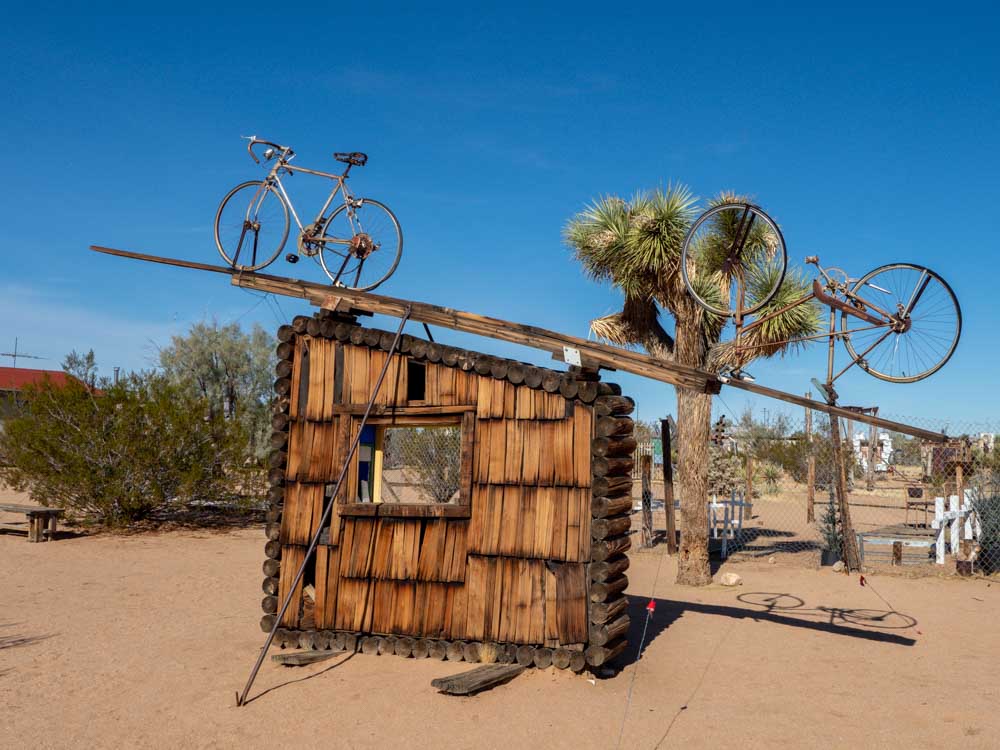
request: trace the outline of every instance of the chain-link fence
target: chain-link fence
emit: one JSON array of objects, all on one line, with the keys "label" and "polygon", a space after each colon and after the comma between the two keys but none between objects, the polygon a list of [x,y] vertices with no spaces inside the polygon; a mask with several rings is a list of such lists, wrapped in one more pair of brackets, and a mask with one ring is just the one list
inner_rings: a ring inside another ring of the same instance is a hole
[{"label": "chain-link fence", "polygon": [[[837,452],[829,416],[820,412],[799,412],[799,416],[748,411],[737,420],[723,420],[714,426],[710,451],[708,512],[712,554],[734,559],[772,558],[776,561],[813,565],[841,560],[846,540],[855,540],[862,563],[867,568],[890,566],[924,567],[924,572],[1000,573],[1000,431],[1000,424],[947,424],[947,443],[928,441],[843,418],[838,421],[847,493],[846,515],[837,500]],[[655,462],[650,483],[658,518],[662,518],[662,452],[657,440],[641,444],[640,453],[652,453]],[[943,426],[923,419],[888,417],[937,433]],[[636,497],[641,496],[641,474],[637,460]],[[676,442],[672,458],[676,467]]]},{"label": "chain-link fence", "polygon": [[460,488],[461,472],[461,429],[457,426],[384,427],[381,437],[382,456],[380,497],[382,501],[394,503],[446,503],[454,501]]}]

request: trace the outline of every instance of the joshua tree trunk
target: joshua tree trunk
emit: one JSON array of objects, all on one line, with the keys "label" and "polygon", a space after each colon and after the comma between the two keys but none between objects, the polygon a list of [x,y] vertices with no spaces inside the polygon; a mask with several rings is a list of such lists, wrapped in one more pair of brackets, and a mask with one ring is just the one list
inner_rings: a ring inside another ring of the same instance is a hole
[{"label": "joshua tree trunk", "polygon": [[[677,388],[678,414],[678,476],[680,487],[681,542],[679,552],[677,583],[689,585],[706,585],[711,582],[708,549],[708,469],[711,422],[711,395],[688,389]],[[699,310],[691,310],[677,318],[675,358],[678,362],[700,367],[704,365],[706,348],[702,330]]]}]

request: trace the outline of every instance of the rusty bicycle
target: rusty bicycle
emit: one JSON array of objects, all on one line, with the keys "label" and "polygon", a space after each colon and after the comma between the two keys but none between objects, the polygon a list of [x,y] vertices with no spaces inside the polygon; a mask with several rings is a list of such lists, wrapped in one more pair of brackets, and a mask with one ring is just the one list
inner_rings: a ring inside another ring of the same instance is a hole
[{"label": "rusty bicycle", "polygon": [[[270,265],[280,254],[286,243],[290,227],[290,213],[298,227],[297,254],[289,253],[285,260],[294,264],[303,256],[315,259],[334,286],[363,291],[374,289],[392,275],[399,263],[402,251],[402,235],[398,220],[389,208],[375,199],[354,197],[346,185],[350,169],[366,165],[368,156],[362,152],[335,153],[333,158],[347,165],[341,174],[327,173],[290,164],[296,154],[290,147],[249,136],[247,150],[256,164],[262,163],[253,150],[263,145],[262,159],[273,163],[264,179],[245,182],[232,189],[223,199],[216,214],[214,231],[217,249],[228,265],[239,271],[252,272]],[[313,221],[304,226],[280,177],[304,173],[335,181],[332,190]],[[339,192],[343,200],[328,216],[327,213]]]},{"label": "rusty bicycle", "polygon": [[[920,381],[941,369],[955,352],[961,333],[962,315],[958,300],[947,282],[934,270],[912,263],[893,263],[876,268],[857,279],[838,268],[824,268],[816,255],[804,259],[819,271],[808,294],[781,305],[772,304],[786,275],[787,251],[779,226],[759,207],[749,203],[722,203],[707,210],[691,225],[681,249],[681,271],[684,285],[696,302],[709,314],[734,321],[734,361],[752,360],[755,348],[827,339],[829,347],[826,384],[819,384],[829,402],[837,401],[833,383],[855,365],[876,378],[897,384]],[[829,328],[818,334],[765,344],[753,343],[753,330],[765,326],[780,315],[814,300],[829,308]],[[850,356],[850,363],[835,373],[834,347],[839,338]],[[739,365],[722,374],[727,377],[747,377]]]}]

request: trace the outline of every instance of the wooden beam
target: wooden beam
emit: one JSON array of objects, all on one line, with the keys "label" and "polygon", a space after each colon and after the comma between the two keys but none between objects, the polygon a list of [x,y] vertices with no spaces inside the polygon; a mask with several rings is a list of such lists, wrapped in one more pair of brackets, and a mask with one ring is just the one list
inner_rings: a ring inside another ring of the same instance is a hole
[{"label": "wooden beam", "polygon": [[947,436],[940,432],[935,432],[876,416],[859,413],[846,408],[831,405],[804,397],[770,388],[751,382],[730,379],[726,385],[773,399],[780,400],[843,418],[881,427],[906,434],[933,442],[943,443],[947,441]]},{"label": "wooden beam", "polygon": [[[407,311],[415,321],[527,346],[563,356],[565,348],[575,349],[590,364],[631,373],[677,386],[708,393],[718,393],[723,383],[715,375],[689,366],[657,359],[641,353],[539,328],[435,305],[265,274],[237,272],[228,267],[161,257],[92,245],[91,250],[110,255],[230,275],[232,285],[264,292],[299,298],[324,309],[341,310],[346,306],[399,318]],[[749,382],[730,379],[724,384],[749,392],[936,442],[945,442],[947,438],[942,434],[874,416],[862,414]]]}]

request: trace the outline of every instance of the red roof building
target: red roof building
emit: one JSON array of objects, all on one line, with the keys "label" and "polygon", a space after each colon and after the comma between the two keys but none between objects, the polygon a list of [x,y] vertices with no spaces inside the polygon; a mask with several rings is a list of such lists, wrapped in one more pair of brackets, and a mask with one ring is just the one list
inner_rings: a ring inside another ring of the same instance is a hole
[{"label": "red roof building", "polygon": [[[28,386],[42,383],[47,379],[55,385],[63,386],[71,382],[81,382],[77,378],[62,371],[52,371],[26,368],[0,367],[0,421],[4,420],[13,416],[18,413],[18,394]],[[95,389],[94,393],[101,393]]]},{"label": "red roof building", "polygon": [[24,368],[0,367],[0,391],[19,391],[24,389],[27,385],[41,383],[47,378],[57,385],[65,385],[71,380],[78,380],[72,376],[62,371],[54,371]]}]

